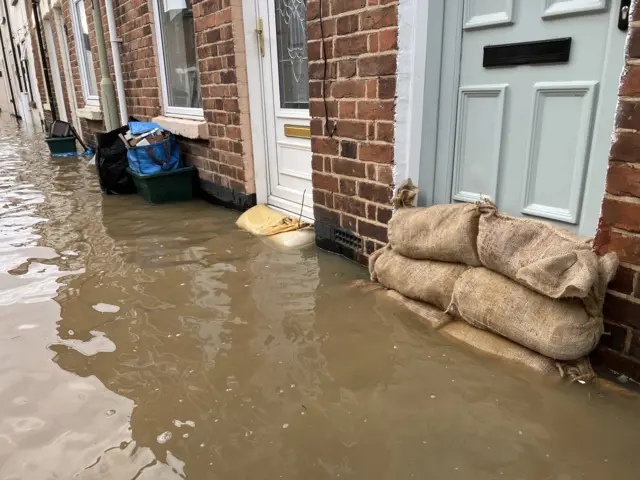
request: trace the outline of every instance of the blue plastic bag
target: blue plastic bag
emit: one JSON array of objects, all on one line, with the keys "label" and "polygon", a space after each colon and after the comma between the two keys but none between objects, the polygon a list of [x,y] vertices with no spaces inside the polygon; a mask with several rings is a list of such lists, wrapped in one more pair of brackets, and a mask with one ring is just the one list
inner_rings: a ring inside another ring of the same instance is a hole
[{"label": "blue plastic bag", "polygon": [[[168,137],[163,141],[150,145],[130,147],[127,148],[127,156],[130,169],[139,174],[152,174],[182,168],[182,162],[180,157],[179,148],[175,136],[169,133]],[[151,122],[130,122],[129,127],[132,134],[138,135],[159,127],[164,133],[166,131],[159,126]]]}]

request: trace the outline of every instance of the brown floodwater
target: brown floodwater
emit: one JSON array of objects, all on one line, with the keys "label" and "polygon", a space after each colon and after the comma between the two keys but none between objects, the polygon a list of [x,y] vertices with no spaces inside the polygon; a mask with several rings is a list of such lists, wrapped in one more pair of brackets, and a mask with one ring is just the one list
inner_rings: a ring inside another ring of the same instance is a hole
[{"label": "brown floodwater", "polygon": [[640,479],[640,408],[635,397],[586,385],[558,383],[484,358],[433,333],[386,296],[353,285],[368,276],[363,268],[313,248],[282,252],[234,227],[237,213],[199,201],[152,207],[136,196],[102,196],[93,167],[85,158],[49,158],[41,135],[19,132],[5,115],[0,128],[0,479],[365,479]]}]

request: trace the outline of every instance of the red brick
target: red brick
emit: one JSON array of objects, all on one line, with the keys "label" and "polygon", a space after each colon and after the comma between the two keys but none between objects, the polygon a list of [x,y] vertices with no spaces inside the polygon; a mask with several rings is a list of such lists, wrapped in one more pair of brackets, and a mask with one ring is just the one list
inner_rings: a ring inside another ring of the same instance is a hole
[{"label": "red brick", "polygon": [[368,48],[367,35],[353,35],[345,37],[337,37],[334,42],[333,55],[336,57],[361,55],[368,52]]},{"label": "red brick", "polygon": [[358,102],[357,114],[357,118],[364,120],[385,120],[390,121],[394,120],[395,110],[395,106],[393,101],[386,101],[384,102],[378,100],[374,101],[362,101]]},{"label": "red brick", "polygon": [[338,194],[334,195],[334,206],[336,210],[353,215],[360,217],[364,217],[366,210],[366,204],[361,200],[355,197],[349,197]]},{"label": "red brick", "polygon": [[634,294],[634,288],[636,284],[636,279],[638,272],[629,268],[622,266],[620,266],[617,271],[614,280],[609,284],[608,288],[621,293],[630,295]]},{"label": "red brick", "polygon": [[360,160],[378,163],[385,163],[389,164],[393,162],[393,146],[386,144],[365,144],[360,146],[359,153],[359,158]]},{"label": "red brick", "polygon": [[390,203],[392,195],[392,191],[390,187],[382,185],[364,182],[358,182],[358,194],[360,197],[377,203],[386,204]]},{"label": "red brick", "polygon": [[339,181],[339,192],[344,195],[351,196],[356,195],[356,182],[353,180],[341,178]]},{"label": "red brick", "polygon": [[387,228],[361,220],[358,220],[358,231],[362,236],[375,239],[380,241],[386,244],[388,240],[387,233]]},{"label": "red brick", "polygon": [[640,168],[635,168],[631,165],[617,162],[612,162],[609,166],[606,184],[606,191],[614,195],[625,196],[640,197]]},{"label": "red brick", "polygon": [[640,134],[627,132],[619,132],[615,134],[613,143],[611,149],[610,157],[613,159],[631,163],[640,162]]},{"label": "red brick", "polygon": [[610,252],[616,252],[621,262],[632,263],[630,264],[640,265],[640,235],[626,234],[616,231],[611,230],[610,228],[601,226],[598,231],[595,244],[597,247],[597,252],[601,255]]},{"label": "red brick", "polygon": [[624,96],[637,96],[640,92],[640,66],[625,66],[620,82],[619,95]]},{"label": "red brick", "polygon": [[385,208],[379,207],[377,209],[377,218],[378,222],[386,224],[388,223],[392,216],[393,211],[389,208]]},{"label": "red brick", "polygon": [[359,18],[357,14],[353,14],[338,18],[336,24],[337,34],[342,35],[346,35],[355,32],[359,30]]},{"label": "red brick", "polygon": [[319,155],[312,155],[312,170],[314,171],[323,172],[323,157]]},{"label": "red brick", "polygon": [[334,158],[332,162],[332,170],[335,174],[348,176],[352,177],[363,178],[365,177],[365,165],[360,162],[348,160],[340,158]]},{"label": "red brick", "polygon": [[320,117],[324,118],[325,114],[325,108],[326,108],[330,117],[338,117],[338,102],[334,100],[327,100],[326,103],[322,100],[310,100],[309,106],[311,117]]},{"label": "red brick", "polygon": [[635,130],[640,130],[640,102],[620,101],[616,114],[616,127]]},{"label": "red brick", "polygon": [[631,28],[627,37],[626,51],[626,55],[630,58],[640,58],[640,29],[636,28]]},{"label": "red brick", "polygon": [[640,330],[640,300],[633,301],[629,299],[607,294],[605,301],[603,312],[606,319],[617,323],[627,325]]},{"label": "red brick", "polygon": [[375,204],[368,203],[366,207],[367,219],[373,220],[376,221],[377,213],[377,208]]},{"label": "red brick", "polygon": [[341,101],[339,104],[339,118],[344,119],[352,119],[356,117],[356,101]]},{"label": "red brick", "polygon": [[361,77],[388,75],[393,75],[396,71],[396,54],[388,54],[386,55],[379,55],[370,57],[366,57],[358,59],[358,72]]},{"label": "red brick", "polygon": [[366,93],[366,82],[362,80],[342,80],[334,83],[331,88],[331,93],[334,98],[364,98]]},{"label": "red brick", "polygon": [[339,15],[339,14],[359,9],[364,7],[366,3],[365,0],[331,0],[331,15]]},{"label": "red brick", "polygon": [[631,357],[615,351],[604,346],[600,346],[596,351],[591,354],[590,358],[594,366],[595,365],[605,365],[609,368],[618,373],[623,373],[636,381],[640,381],[640,361]]},{"label": "red brick", "polygon": [[364,122],[345,120],[339,120],[337,126],[336,135],[347,138],[358,140],[366,140],[367,136],[367,124]]},{"label": "red brick", "polygon": [[384,28],[386,27],[397,26],[398,22],[397,5],[391,5],[383,8],[368,9],[361,13],[360,16],[361,30],[372,30]]},{"label": "red brick", "polygon": [[377,165],[377,181],[384,184],[389,185],[393,185],[393,171],[391,166],[387,165]]},{"label": "red brick", "polygon": [[340,60],[338,63],[338,78],[350,78],[356,76],[357,67],[355,59],[347,59],[345,60]]},{"label": "red brick", "polygon": [[605,198],[603,202],[601,215],[608,225],[632,232],[640,232],[640,203],[634,203]]},{"label": "red brick", "polygon": [[342,140],[340,146],[340,156],[348,158],[353,159],[357,158],[358,144],[354,142],[346,140]]},{"label": "red brick", "polygon": [[386,123],[376,122],[376,140],[392,143],[394,142],[394,123]]},{"label": "red brick", "polygon": [[390,29],[378,33],[378,43],[379,51],[383,52],[391,50],[398,50],[398,29]]},{"label": "red brick", "polygon": [[338,192],[338,179],[332,176],[319,173],[314,171],[312,174],[312,180],[314,188],[316,188],[333,192]]},{"label": "red brick", "polygon": [[378,83],[377,79],[370,79],[366,82],[367,88],[366,86],[367,93],[366,97],[370,99],[376,98],[377,100],[378,96]]},{"label": "red brick", "polygon": [[321,137],[313,137],[312,140],[312,152],[316,153],[328,155],[338,155],[338,142],[336,139]]},{"label": "red brick", "polygon": [[396,95],[396,81],[395,77],[387,77],[383,78],[380,78],[378,82],[379,84],[378,91],[380,99],[394,99]]},{"label": "red brick", "polygon": [[357,226],[357,218],[355,217],[344,214],[342,214],[341,217],[341,225],[342,227],[352,231],[356,230]]},{"label": "red brick", "polygon": [[340,226],[340,217],[339,213],[329,210],[318,205],[314,205],[314,217],[315,221],[326,224],[336,226]]}]

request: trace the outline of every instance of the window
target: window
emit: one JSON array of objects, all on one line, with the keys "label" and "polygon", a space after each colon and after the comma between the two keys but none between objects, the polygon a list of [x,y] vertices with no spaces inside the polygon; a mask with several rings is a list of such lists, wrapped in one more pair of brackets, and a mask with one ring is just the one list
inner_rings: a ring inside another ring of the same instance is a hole
[{"label": "window", "polygon": [[307,12],[306,0],[276,0],[276,29],[279,77],[280,87],[280,108],[309,109],[309,88],[306,28]]},{"label": "window", "polygon": [[74,33],[82,88],[86,106],[99,106],[97,82],[94,68],[93,57],[91,51],[89,37],[89,32],[84,0],[73,0],[73,15]]},{"label": "window", "polygon": [[162,89],[166,115],[173,116],[204,118],[196,54],[194,24],[191,0],[157,0],[155,11],[162,81]]}]

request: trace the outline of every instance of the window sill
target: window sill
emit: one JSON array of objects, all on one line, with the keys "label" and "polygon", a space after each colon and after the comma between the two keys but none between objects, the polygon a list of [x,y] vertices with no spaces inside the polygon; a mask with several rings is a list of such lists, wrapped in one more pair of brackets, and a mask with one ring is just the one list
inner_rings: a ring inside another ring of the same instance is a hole
[{"label": "window sill", "polygon": [[77,112],[78,117],[93,121],[102,121],[103,117],[102,112],[99,107],[92,107],[88,106],[83,108],[78,109]]},{"label": "window sill", "polygon": [[151,120],[161,126],[168,131],[176,135],[190,139],[205,140],[209,138],[208,123],[204,120],[198,120],[172,117],[160,116]]}]

